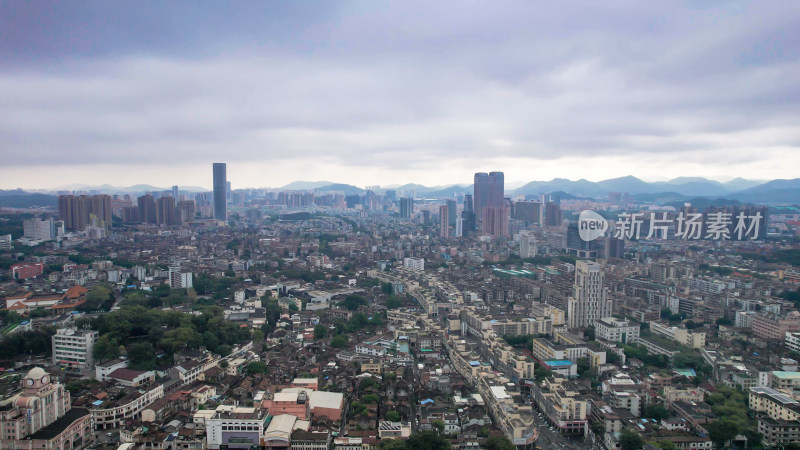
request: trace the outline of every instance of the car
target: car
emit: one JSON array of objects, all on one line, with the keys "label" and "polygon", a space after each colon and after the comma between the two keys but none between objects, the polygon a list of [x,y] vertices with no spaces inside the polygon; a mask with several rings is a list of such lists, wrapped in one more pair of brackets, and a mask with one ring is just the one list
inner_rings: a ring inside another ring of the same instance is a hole
[{"label": "car", "polygon": [[107,432],[106,435],[108,437],[112,437],[113,435],[113,433],[109,432]]}]

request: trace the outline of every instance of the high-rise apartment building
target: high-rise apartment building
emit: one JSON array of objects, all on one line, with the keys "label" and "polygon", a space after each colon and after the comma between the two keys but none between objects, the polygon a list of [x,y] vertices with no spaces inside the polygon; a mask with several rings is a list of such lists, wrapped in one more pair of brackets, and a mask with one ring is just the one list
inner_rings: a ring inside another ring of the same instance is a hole
[{"label": "high-rise apartment building", "polygon": [[214,218],[217,220],[227,221],[227,189],[228,187],[225,163],[213,163],[213,198]]},{"label": "high-rise apartment building", "polygon": [[176,203],[177,205],[179,192],[179,188],[177,185],[173,185],[171,190],[172,192],[172,197]]},{"label": "high-rise apartment building", "polygon": [[92,215],[98,220],[103,222],[102,226],[110,226],[112,214],[111,207],[111,197],[107,195],[82,196],[64,195],[60,195],[58,199],[58,209],[59,219],[63,220],[66,230],[84,230],[91,222]]},{"label": "high-rise apartment building", "polygon": [[439,212],[440,222],[439,220],[440,231],[439,236],[442,238],[449,238],[449,209],[448,205],[441,205],[439,208]]},{"label": "high-rise apartment building", "polygon": [[537,245],[535,237],[532,232],[528,231],[523,231],[519,233],[520,253],[520,258],[532,258],[537,256]]},{"label": "high-rise apartment building", "polygon": [[541,203],[530,201],[515,202],[512,217],[513,219],[523,221],[529,224],[538,224],[540,220],[541,211]]},{"label": "high-rise apartment building", "polygon": [[573,288],[573,296],[568,299],[568,326],[572,328],[587,327],[592,326],[598,319],[612,316],[612,302],[609,298],[608,290],[604,285],[604,276],[601,265],[590,261],[577,261],[575,268],[575,282]]},{"label": "high-rise apartment building", "polygon": [[497,237],[504,237],[508,236],[509,222],[509,208],[504,205],[499,206],[489,206],[483,209],[483,216],[481,221],[482,225],[482,233]]},{"label": "high-rise apartment building", "polygon": [[413,216],[413,212],[414,206],[413,198],[409,197],[402,197],[400,200],[400,217],[405,219],[409,219]]},{"label": "high-rise apartment building", "polygon": [[562,226],[562,215],[560,205],[556,203],[552,202],[546,202],[545,205],[544,216],[545,214],[544,223],[545,226],[553,227]]},{"label": "high-rise apartment building", "polygon": [[138,216],[139,222],[147,224],[156,224],[157,222],[156,203],[154,197],[149,194],[137,198],[138,208]]},{"label": "high-rise apartment building", "polygon": [[192,200],[182,200],[178,202],[178,214],[181,224],[187,223],[192,221],[195,217],[195,202]]},{"label": "high-rise apartment building", "polygon": [[169,226],[177,224],[177,216],[175,208],[175,203],[172,197],[166,196],[168,197],[160,197],[156,203],[156,213],[157,223],[160,225],[165,225]]}]

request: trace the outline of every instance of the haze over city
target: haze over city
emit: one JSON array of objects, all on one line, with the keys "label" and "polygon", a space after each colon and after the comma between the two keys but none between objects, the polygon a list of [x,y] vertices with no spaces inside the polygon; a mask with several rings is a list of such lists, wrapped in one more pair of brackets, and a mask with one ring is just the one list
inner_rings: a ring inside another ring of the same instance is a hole
[{"label": "haze over city", "polygon": [[245,2],[223,12],[214,2],[64,4],[57,2],[5,2],[0,8],[0,153],[0,188],[50,188],[71,183],[110,184],[196,185],[209,188],[207,164],[222,159],[229,163],[229,177],[240,187],[278,187],[296,180],[326,180],[360,185],[419,183],[429,185],[465,183],[476,170],[503,169],[509,182],[562,178],[598,180],[633,174],[648,181],[700,175],[721,181],[740,176],[763,179],[792,178],[800,161],[798,146],[798,28],[800,4],[789,2],[666,3],[611,2],[466,4],[460,2],[332,3],[321,4]]},{"label": "haze over city", "polygon": [[645,2],[629,0],[513,1],[106,1],[1,0],[0,5],[0,450],[800,450],[800,4],[797,0]]}]

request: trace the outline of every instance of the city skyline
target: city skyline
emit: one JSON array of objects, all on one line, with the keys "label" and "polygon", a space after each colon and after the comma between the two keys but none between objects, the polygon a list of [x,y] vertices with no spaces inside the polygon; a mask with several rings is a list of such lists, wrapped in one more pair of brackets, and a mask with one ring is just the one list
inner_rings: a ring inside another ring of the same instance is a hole
[{"label": "city skyline", "polygon": [[84,182],[138,184],[170,179],[169,184],[205,185],[205,163],[225,154],[230,176],[240,187],[280,186],[294,180],[339,178],[360,185],[379,184],[388,178],[429,185],[461,183],[476,171],[492,167],[504,171],[508,180],[608,178],[634,174],[642,178],[662,180],[682,176],[792,178],[800,157],[797,147],[797,29],[800,5],[789,2],[661,5],[515,5],[504,8],[442,3],[423,7],[409,3],[366,6],[348,2],[312,8],[300,4],[246,3],[222,15],[216,6],[175,2],[168,5],[77,5],[8,3],[0,8],[0,104],[3,164],[0,189],[42,187]]}]

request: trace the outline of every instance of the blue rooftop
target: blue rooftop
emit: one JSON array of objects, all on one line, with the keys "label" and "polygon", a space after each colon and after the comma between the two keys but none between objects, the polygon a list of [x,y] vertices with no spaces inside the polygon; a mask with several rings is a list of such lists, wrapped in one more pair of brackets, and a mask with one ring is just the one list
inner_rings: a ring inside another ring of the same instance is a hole
[{"label": "blue rooftop", "polygon": [[569,366],[573,364],[570,360],[551,360],[547,361],[543,361],[544,364],[550,367],[562,367]]}]

